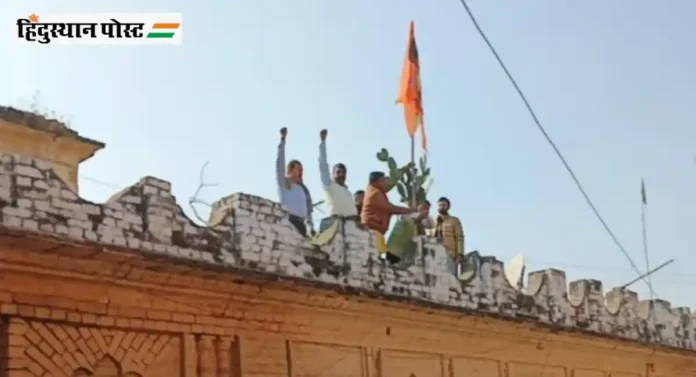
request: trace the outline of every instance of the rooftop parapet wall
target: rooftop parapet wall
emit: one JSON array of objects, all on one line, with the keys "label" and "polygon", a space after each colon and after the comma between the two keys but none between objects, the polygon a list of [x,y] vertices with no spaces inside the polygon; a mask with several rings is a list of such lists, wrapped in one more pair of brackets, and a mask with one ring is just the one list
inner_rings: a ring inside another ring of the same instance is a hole
[{"label": "rooftop parapet wall", "polygon": [[162,256],[214,266],[239,268],[332,285],[338,288],[381,295],[388,299],[407,299],[423,304],[529,320],[560,327],[586,330],[602,334],[686,349],[696,349],[696,315],[692,315],[689,308],[671,308],[670,303],[662,300],[638,300],[636,293],[615,288],[604,296],[601,282],[594,280],[577,280],[567,285],[565,272],[552,269],[529,273],[527,288],[522,293],[509,285],[505,276],[503,263],[494,258],[470,254],[467,261],[476,271],[468,281],[461,281],[452,275],[448,266],[447,254],[443,247],[424,237],[417,238],[419,253],[411,267],[400,269],[379,262],[370,234],[352,221],[347,220],[329,245],[320,248],[305,241],[287,219],[287,214],[277,202],[245,194],[234,194],[216,202],[211,213],[211,227],[201,227],[194,224],[183,212],[173,196],[168,182],[148,177],[116,194],[104,204],[97,204],[81,199],[58,178],[47,163],[14,155],[0,154],[0,229],[35,232],[73,240],[127,248],[153,256]]}]

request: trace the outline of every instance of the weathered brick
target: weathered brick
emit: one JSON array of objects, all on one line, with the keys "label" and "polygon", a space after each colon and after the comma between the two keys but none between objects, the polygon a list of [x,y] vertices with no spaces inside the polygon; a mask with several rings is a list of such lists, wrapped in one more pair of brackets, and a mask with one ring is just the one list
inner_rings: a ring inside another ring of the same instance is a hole
[{"label": "weathered brick", "polygon": [[174,322],[193,323],[195,322],[195,318],[194,315],[183,313],[173,313],[172,315],[172,319]]},{"label": "weathered brick", "polygon": [[29,345],[30,344],[28,339],[23,335],[13,334],[7,334],[7,345],[13,347],[25,347]]},{"label": "weathered brick", "polygon": [[15,174],[34,178],[43,179],[44,177],[43,173],[39,170],[33,167],[19,164],[15,164]]},{"label": "weathered brick", "polygon": [[51,319],[61,321],[63,321],[67,319],[67,312],[64,310],[58,309],[54,309],[52,310],[51,311]]},{"label": "weathered brick", "polygon": [[[454,276],[446,249],[428,237],[414,238],[414,256],[402,269],[378,262],[373,235],[347,220],[330,245],[314,246],[297,234],[280,204],[242,193],[225,198],[213,205],[214,226],[196,226],[186,217],[171,195],[169,183],[149,177],[113,196],[105,205],[86,202],[50,170],[61,167],[24,156],[9,156],[0,151],[0,226],[18,234],[23,230],[34,232],[0,245],[0,256],[8,268],[3,272],[0,311],[10,322],[4,342],[19,345],[8,353],[25,359],[24,370],[40,376],[73,375],[79,366],[95,367],[106,355],[115,359],[114,371],[194,377],[228,374],[215,349],[206,349],[217,336],[274,335],[254,352],[248,340],[236,344],[246,369],[232,375],[288,375],[287,358],[303,354],[288,351],[301,339],[313,343],[340,343],[438,354],[434,365],[454,368],[455,361],[437,353],[477,355],[478,348],[510,343],[505,337],[536,339],[533,326],[572,327],[645,342],[644,350],[659,353],[662,346],[696,350],[694,317],[687,308],[673,308],[664,301],[641,302],[627,290],[615,290],[604,296],[600,282],[585,280],[572,282],[568,291],[564,273],[548,270],[530,274],[525,292],[516,288],[503,264],[492,258],[468,255],[466,264],[476,268],[464,282]],[[521,319],[536,319],[539,323],[517,328],[495,319],[476,322],[461,314],[426,308],[422,305],[435,305]],[[513,373],[512,359],[532,363],[540,357],[537,349],[517,347],[506,355],[488,356],[511,375],[540,373]],[[581,342],[569,336],[562,339],[582,348],[586,357],[595,349],[610,350],[602,338],[586,335]],[[146,370],[169,337],[176,352],[164,359],[169,366],[155,365],[153,371]],[[307,288],[315,282],[341,290],[372,291],[356,300],[321,288]],[[565,356],[544,363],[552,366],[570,362],[572,351],[550,338],[544,340]],[[644,374],[645,364],[637,363],[633,360],[620,365],[629,374]],[[362,368],[368,361],[360,355],[354,369],[342,373],[373,375]],[[411,301],[410,306],[371,298],[385,294]],[[251,278],[237,272],[239,267],[259,274]],[[297,369],[296,374],[317,375],[321,373]],[[420,370],[411,359],[404,368]],[[550,374],[576,374],[569,365],[567,370]],[[682,357],[657,355],[655,361]],[[582,364],[606,365],[602,362],[584,360]],[[389,351],[380,356],[382,362],[389,362]],[[315,355],[329,358],[333,349]],[[654,375],[680,375],[662,370]],[[266,273],[281,275],[269,282]],[[624,357],[619,349],[611,361]],[[75,173],[58,170],[61,177]]]},{"label": "weathered brick", "polygon": [[105,326],[110,327],[115,325],[115,318],[108,316],[99,316],[97,320],[97,324],[101,326]]},{"label": "weathered brick", "polygon": [[35,310],[35,316],[38,318],[50,319],[51,317],[51,312],[49,309],[42,307],[36,307]]},{"label": "weathered brick", "polygon": [[142,308],[132,307],[119,307],[118,310],[119,315],[124,317],[139,318],[147,318],[147,310]]},{"label": "weathered brick", "polygon": [[0,303],[9,303],[13,302],[13,297],[11,293],[9,292],[4,291],[0,291]]},{"label": "weathered brick", "polygon": [[172,313],[166,311],[156,310],[147,310],[147,318],[157,320],[161,320],[168,321],[172,319]]},{"label": "weathered brick", "polygon": [[18,309],[17,305],[13,304],[8,304],[2,303],[4,304],[0,304],[0,313],[8,315],[18,314]]},{"label": "weathered brick", "polygon": [[71,322],[81,322],[82,320],[82,314],[77,312],[68,312],[67,315],[67,320]]},{"label": "weathered brick", "polygon": [[81,322],[85,324],[96,324],[97,320],[97,316],[95,314],[89,313],[85,313],[81,315]]},{"label": "weathered brick", "polygon": [[33,306],[27,305],[17,305],[17,313],[21,316],[33,317],[35,314],[35,310]]},{"label": "weathered brick", "polygon": [[213,317],[209,316],[196,316],[195,321],[196,324],[203,325],[217,325],[218,321],[218,318]]},{"label": "weathered brick", "polygon": [[85,312],[97,314],[107,314],[107,307],[105,304],[86,302],[78,302],[77,306],[77,310],[83,312]]}]

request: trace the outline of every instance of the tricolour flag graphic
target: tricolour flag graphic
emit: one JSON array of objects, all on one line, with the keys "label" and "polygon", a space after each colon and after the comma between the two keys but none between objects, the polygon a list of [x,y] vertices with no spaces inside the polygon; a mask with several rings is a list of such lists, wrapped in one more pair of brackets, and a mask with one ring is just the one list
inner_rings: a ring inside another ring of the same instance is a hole
[{"label": "tricolour flag graphic", "polygon": [[180,23],[166,23],[162,22],[162,23],[159,22],[154,24],[151,31],[147,34],[147,38],[173,38],[176,32],[180,25]]},{"label": "tricolour flag graphic", "polygon": [[23,44],[45,45],[78,44],[114,45],[165,44],[181,44],[183,40],[182,19],[182,13],[156,13],[72,14],[44,14],[39,12],[20,14],[12,25],[12,39]]}]

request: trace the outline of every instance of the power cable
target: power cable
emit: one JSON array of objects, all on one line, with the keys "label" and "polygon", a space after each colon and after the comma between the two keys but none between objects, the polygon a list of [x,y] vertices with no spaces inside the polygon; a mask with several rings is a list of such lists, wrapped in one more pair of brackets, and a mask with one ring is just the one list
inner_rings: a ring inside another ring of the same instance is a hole
[{"label": "power cable", "polygon": [[[630,269],[616,266],[598,265],[589,265],[577,264],[555,261],[544,260],[532,258],[528,258],[527,261],[536,267],[540,265],[549,266],[553,268],[565,268],[583,270],[605,271],[610,272],[628,272],[626,271],[634,272]],[[696,277],[696,274],[682,273],[671,273],[669,277],[685,277],[692,278]]]},{"label": "power cable", "polygon": [[103,181],[102,181],[98,179],[87,176],[81,174],[80,176],[79,174],[79,178],[83,179],[86,181],[104,186],[117,189],[121,189],[123,187],[118,187],[117,185]]},{"label": "power cable", "polygon": [[[480,35],[494,56],[522,100],[538,128],[554,151],[575,183],[586,202],[611,238],[616,245],[629,262],[634,270],[639,276],[643,274],[613,232],[599,212],[594,204],[586,192],[583,186],[561,152],[542,125],[526,97],[514,78],[511,74],[494,47],[480,26],[465,0],[459,0]],[[642,278],[650,290],[652,296],[656,296],[651,284],[646,278]]]}]

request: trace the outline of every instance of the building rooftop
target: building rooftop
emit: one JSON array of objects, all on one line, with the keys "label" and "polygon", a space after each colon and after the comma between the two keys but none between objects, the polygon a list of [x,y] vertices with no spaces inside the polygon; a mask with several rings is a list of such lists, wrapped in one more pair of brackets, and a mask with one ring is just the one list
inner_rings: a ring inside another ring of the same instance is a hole
[{"label": "building rooftop", "polygon": [[[418,252],[411,265],[401,268],[379,262],[371,234],[352,221],[346,220],[342,232],[338,232],[328,245],[319,247],[303,239],[288,220],[286,213],[277,202],[251,195],[233,194],[214,203],[208,227],[197,225],[186,216],[171,193],[170,183],[153,177],[147,177],[117,193],[105,203],[98,204],[82,199],[58,178],[47,163],[20,156],[0,153],[0,233],[33,237],[52,237],[66,243],[89,243],[103,249],[116,249],[156,260],[164,258],[200,270],[222,271],[231,274],[249,273],[271,279],[286,279],[337,290],[343,293],[377,296],[386,300],[408,301],[417,310],[446,310],[530,322],[567,331],[577,331],[676,348],[696,350],[696,318],[688,308],[672,308],[669,302],[661,300],[640,300],[634,292],[620,288],[612,289],[605,295],[600,280],[580,280],[567,283],[564,271],[551,269],[529,273],[525,289],[517,289],[508,283],[503,264],[494,257],[470,254],[466,263],[474,269],[469,279],[460,280],[450,272],[445,249],[431,239],[420,237],[416,239]],[[58,125],[36,127],[55,127],[55,132],[68,132]],[[0,108],[0,117],[8,115],[8,108]]]},{"label": "building rooftop", "polygon": [[15,124],[24,126],[32,129],[49,133],[59,137],[69,137],[98,147],[97,149],[104,148],[105,144],[101,142],[80,136],[77,132],[68,127],[65,123],[55,119],[50,119],[42,115],[32,112],[17,109],[12,107],[0,106],[0,121],[4,121]]}]

